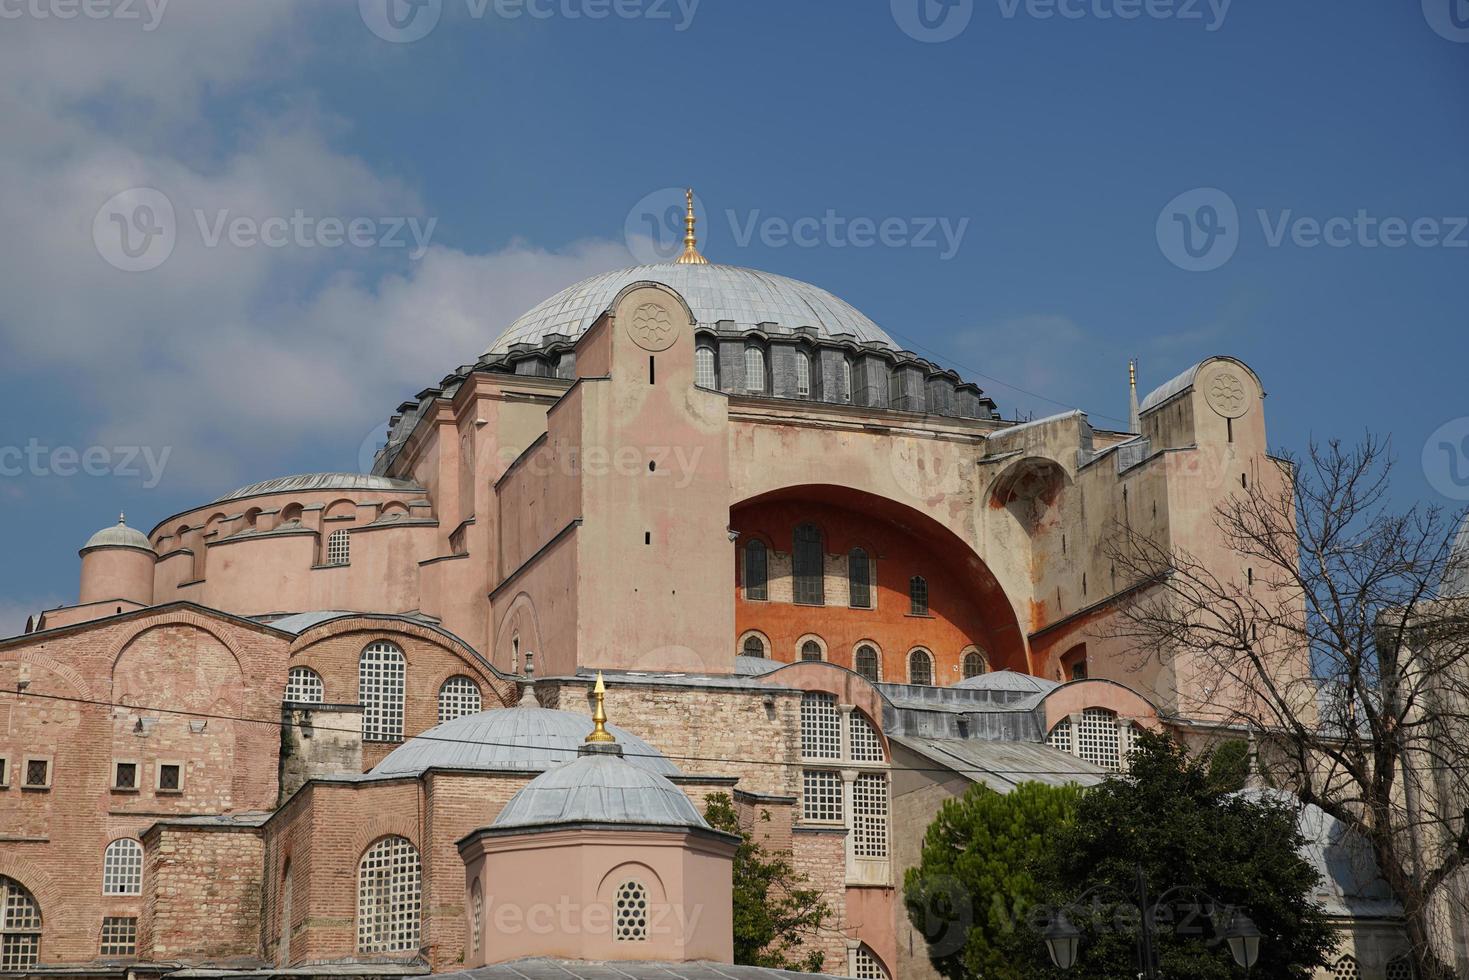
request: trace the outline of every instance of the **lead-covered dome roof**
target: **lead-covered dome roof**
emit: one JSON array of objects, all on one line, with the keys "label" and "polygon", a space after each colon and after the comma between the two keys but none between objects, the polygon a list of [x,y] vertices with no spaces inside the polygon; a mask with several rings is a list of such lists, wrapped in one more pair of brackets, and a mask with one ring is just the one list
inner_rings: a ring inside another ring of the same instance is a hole
[{"label": "lead-covered dome roof", "polygon": [[[585,715],[536,707],[496,708],[445,722],[409,740],[386,756],[370,773],[375,776],[417,776],[431,768],[482,771],[542,772],[574,759],[594,723]],[[606,726],[624,748],[628,764],[643,771],[667,776],[680,775],[680,769],[645,741],[617,727]]]},{"label": "lead-covered dome roof", "polygon": [[801,328],[813,328],[819,338],[847,338],[859,343],[879,343],[896,350],[899,346],[871,319],[835,295],[809,283],[753,269],[728,265],[666,263],[631,267],[593,276],[562,290],[518,318],[485,353],[491,355],[506,353],[515,343],[541,346],[549,335],[560,335],[575,341],[627,286],[647,280],[672,287],[686,300],[698,324],[712,328],[721,321],[731,321],[737,329],[749,329],[765,323],[772,333],[792,333]]},{"label": "lead-covered dome roof", "polygon": [[588,754],[541,774],[513,796],[492,824],[495,829],[582,823],[703,828],[709,827],[685,793],[663,776],[639,766],[615,753]]},{"label": "lead-covered dome roof", "polygon": [[152,550],[152,546],[147,536],[140,531],[126,525],[124,519],[120,518],[118,523],[102,529],[92,535],[82,550],[104,547],[125,547]]}]

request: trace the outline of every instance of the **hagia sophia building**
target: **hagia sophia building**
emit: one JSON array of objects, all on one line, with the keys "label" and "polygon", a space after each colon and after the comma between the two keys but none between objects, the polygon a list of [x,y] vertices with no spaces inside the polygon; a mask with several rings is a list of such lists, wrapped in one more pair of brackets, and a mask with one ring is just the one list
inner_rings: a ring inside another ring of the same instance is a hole
[{"label": "hagia sophia building", "polygon": [[1107,559],[1103,540],[1120,522],[1215,562],[1220,576],[1246,576],[1215,533],[1210,515],[1222,496],[1283,474],[1267,453],[1262,382],[1238,359],[1211,356],[1137,402],[1130,433],[1094,428],[1079,410],[1017,425],[973,382],[901,347],[873,321],[826,290],[777,275],[707,262],[697,249],[691,211],[685,253],[675,262],[617,270],[574,284],[518,318],[483,354],[398,407],[371,474],[315,473],[256,483],[160,520],[146,532],[119,522],[85,541],[76,604],[38,613],[25,634],[0,641],[0,972],[77,977],[407,976],[524,962],[732,963],[730,876],[736,839],[706,823],[705,800],[722,793],[768,848],[785,851],[831,907],[827,925],[811,940],[829,974],[879,980],[936,976],[902,904],[901,883],[940,804],[978,781],[1004,791],[1025,780],[1093,783],[1123,766],[1130,739],[1142,727],[1202,736],[1218,726],[1200,675],[1183,664],[1142,667],[1105,627],[1134,588]]}]

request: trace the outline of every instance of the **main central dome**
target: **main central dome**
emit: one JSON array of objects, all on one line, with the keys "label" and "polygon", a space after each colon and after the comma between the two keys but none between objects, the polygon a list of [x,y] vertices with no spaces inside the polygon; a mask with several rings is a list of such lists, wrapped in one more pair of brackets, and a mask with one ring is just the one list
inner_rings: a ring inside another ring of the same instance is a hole
[{"label": "main central dome", "polygon": [[490,356],[507,352],[515,344],[543,345],[548,335],[557,334],[575,340],[609,307],[624,288],[640,281],[658,282],[673,288],[687,301],[699,325],[714,328],[721,321],[729,321],[739,330],[763,325],[770,334],[790,334],[801,328],[814,328],[820,338],[847,338],[859,343],[875,342],[899,350],[890,336],[867,316],[826,290],[798,280],[738,266],[667,263],[630,267],[590,277],[557,293],[517,319],[485,353]]}]

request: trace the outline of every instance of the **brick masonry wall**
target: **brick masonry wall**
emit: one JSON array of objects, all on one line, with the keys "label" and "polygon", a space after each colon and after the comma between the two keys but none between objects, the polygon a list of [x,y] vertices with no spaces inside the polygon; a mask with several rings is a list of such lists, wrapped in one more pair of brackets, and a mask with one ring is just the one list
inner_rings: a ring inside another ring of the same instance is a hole
[{"label": "brick masonry wall", "polygon": [[260,948],[262,837],[258,830],[189,829],[165,826],[148,835],[145,863],[145,915],[140,925],[139,954],[142,959],[204,961],[257,956]]},{"label": "brick masonry wall", "polygon": [[825,956],[822,972],[839,975],[847,974],[847,943],[845,831],[799,829],[793,836],[793,867],[808,878],[810,886],[821,891],[832,913],[819,935],[810,945],[821,950]]}]

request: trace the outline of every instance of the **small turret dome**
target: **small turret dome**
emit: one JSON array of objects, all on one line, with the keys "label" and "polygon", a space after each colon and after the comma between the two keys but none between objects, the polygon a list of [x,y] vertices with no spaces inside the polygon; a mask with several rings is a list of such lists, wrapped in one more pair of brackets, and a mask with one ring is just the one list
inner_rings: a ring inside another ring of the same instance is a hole
[{"label": "small turret dome", "polygon": [[665,777],[632,764],[615,751],[590,751],[579,758],[539,775],[510,799],[493,824],[495,830],[543,825],[589,823],[604,825],[665,826],[709,829],[688,796]]},{"label": "small turret dome", "polygon": [[152,546],[147,537],[141,532],[126,525],[124,515],[120,515],[118,522],[95,533],[87,542],[83,550],[104,547],[123,547],[136,548],[152,551]]}]

